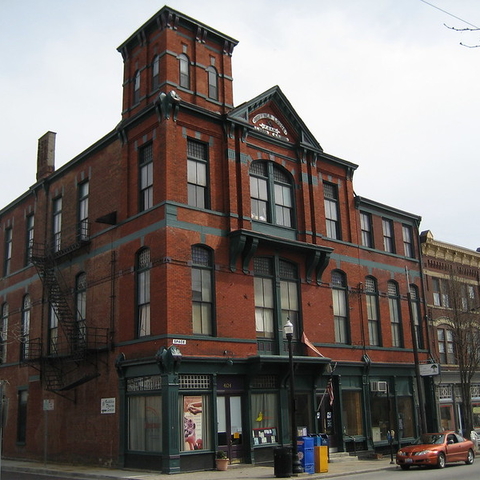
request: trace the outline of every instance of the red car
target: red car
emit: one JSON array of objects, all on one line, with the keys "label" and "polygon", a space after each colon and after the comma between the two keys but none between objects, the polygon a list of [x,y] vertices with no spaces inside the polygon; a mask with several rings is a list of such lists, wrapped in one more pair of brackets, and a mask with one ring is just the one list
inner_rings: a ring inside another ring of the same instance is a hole
[{"label": "red car", "polygon": [[422,434],[412,445],[401,448],[396,455],[396,462],[403,470],[407,470],[412,466],[432,466],[443,469],[446,463],[457,462],[464,462],[468,465],[473,464],[475,456],[475,447],[473,442],[452,431],[448,431],[440,433],[432,433]]}]

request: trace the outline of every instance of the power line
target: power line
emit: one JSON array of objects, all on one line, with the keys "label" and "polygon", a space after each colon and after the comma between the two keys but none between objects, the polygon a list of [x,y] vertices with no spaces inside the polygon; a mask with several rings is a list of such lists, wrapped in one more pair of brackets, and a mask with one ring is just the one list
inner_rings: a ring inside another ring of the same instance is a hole
[{"label": "power line", "polygon": [[476,29],[480,29],[480,27],[477,26],[467,21],[440,8],[430,3],[425,0],[420,0],[421,2],[426,4],[450,16],[472,27]]}]

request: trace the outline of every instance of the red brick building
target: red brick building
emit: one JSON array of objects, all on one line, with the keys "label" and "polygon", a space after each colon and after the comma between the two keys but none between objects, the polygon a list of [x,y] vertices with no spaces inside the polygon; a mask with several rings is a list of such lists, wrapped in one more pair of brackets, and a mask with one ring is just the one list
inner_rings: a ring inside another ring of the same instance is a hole
[{"label": "red brick building", "polygon": [[124,63],[123,121],[108,134],[57,171],[54,164],[55,133],[49,132],[40,140],[36,184],[0,212],[2,257],[0,285],[2,316],[2,366],[5,426],[3,443],[5,456],[153,468],[167,473],[212,468],[215,450],[224,449],[234,462],[260,463],[273,461],[273,447],[289,443],[289,359],[284,327],[289,320],[294,328],[292,344],[295,368],[296,426],[311,434],[325,433],[336,450],[382,449],[387,446],[387,430],[397,431],[396,441],[413,439],[426,418],[414,360],[428,361],[418,236],[419,217],[355,195],[352,181],[357,165],[325,153],[278,86],[237,107],[233,106],[231,60],[236,40],[165,6],[119,47]]}]

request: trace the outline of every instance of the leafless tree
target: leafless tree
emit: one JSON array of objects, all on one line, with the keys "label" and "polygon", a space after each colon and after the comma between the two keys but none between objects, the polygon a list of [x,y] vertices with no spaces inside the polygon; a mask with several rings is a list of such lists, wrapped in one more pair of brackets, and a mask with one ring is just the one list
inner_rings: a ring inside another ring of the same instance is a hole
[{"label": "leafless tree", "polygon": [[[446,27],[452,30],[459,32],[479,32],[480,28],[458,28],[449,26],[445,24],[444,24]],[[480,47],[480,44],[476,44],[470,45],[460,42],[460,46],[461,45],[468,48],[476,48]]]},{"label": "leafless tree", "polygon": [[453,335],[453,343],[460,381],[460,390],[462,402],[462,416],[464,424],[464,432],[468,436],[473,427],[473,415],[471,397],[471,386],[473,377],[480,370],[480,307],[475,303],[477,298],[474,293],[474,286],[466,283],[452,273],[448,282],[448,295],[450,327]]}]

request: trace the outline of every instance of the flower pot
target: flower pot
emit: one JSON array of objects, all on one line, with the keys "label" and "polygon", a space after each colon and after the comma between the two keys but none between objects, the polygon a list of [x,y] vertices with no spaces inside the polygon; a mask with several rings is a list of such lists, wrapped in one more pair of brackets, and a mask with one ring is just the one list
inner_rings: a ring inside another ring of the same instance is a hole
[{"label": "flower pot", "polygon": [[226,471],[228,467],[229,459],[227,458],[225,459],[216,459],[216,469],[220,471]]}]

